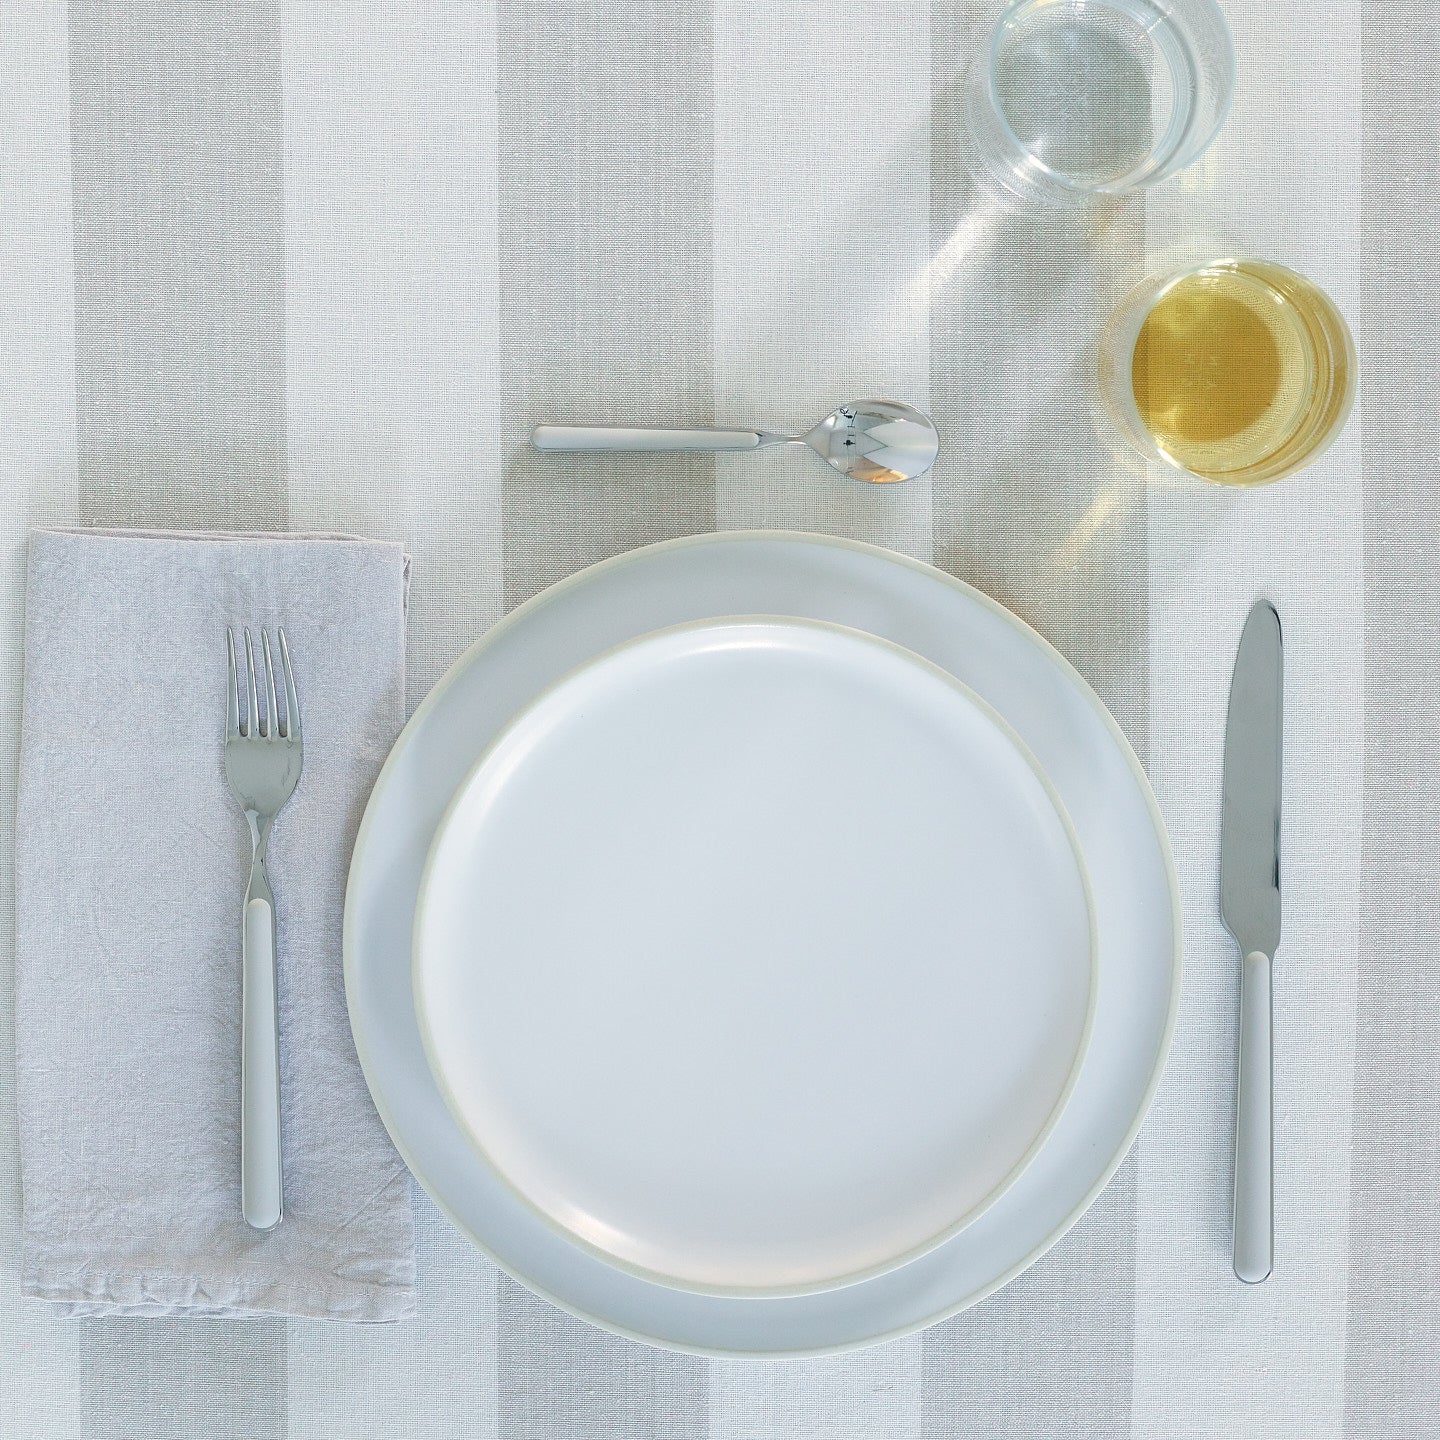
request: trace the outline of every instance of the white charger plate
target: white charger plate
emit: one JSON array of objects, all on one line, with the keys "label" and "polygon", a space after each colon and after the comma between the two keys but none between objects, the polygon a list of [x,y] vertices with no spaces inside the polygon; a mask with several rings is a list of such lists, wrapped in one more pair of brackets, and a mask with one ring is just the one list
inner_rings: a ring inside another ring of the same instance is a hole
[{"label": "white charger plate", "polygon": [[496,1174],[569,1239],[645,1277],[702,1292],[781,1295],[836,1287],[912,1260],[976,1217],[1017,1177],[1060,1111],[1078,1070],[1094,998],[1094,929],[1082,858],[1051,786],[1008,725],[951,674],[882,639],[817,621],[745,618],[699,622],[644,636],[594,659],[547,690],[492,741],[441,820],[421,884],[414,937],[415,1000],[424,1047],[451,1112]]},{"label": "white charger plate", "polygon": [[[1005,608],[944,573],[879,548],[827,537],[762,532],[693,537],[643,549],[580,572],[524,604],[462,656],[417,710],[391,753],[367,805],[352,863],[346,904],[345,971],[352,1027],[372,1096],[401,1154],[434,1201],[464,1233],[528,1288],[597,1325],[653,1344],[705,1354],[767,1356],[829,1353],[911,1333],[980,1300],[1037,1260],[1088,1208],[1125,1157],[1158,1083],[1179,993],[1178,902],[1173,868],[1158,811],[1138,761],[1103,705],[1058,653]],[[1099,934],[1099,984],[1088,1050],[1068,1104],[1040,1150],[1000,1201],[963,1230],[909,1264],[840,1289],[779,1299],[716,1297],[663,1286],[615,1266],[560,1236],[486,1166],[451,1115],[425,1059],[411,994],[411,937],[421,873],[440,818],[483,747],[549,684],[606,649],[658,628],[735,613],[795,615],[838,623],[890,639],[950,671],[1001,713],[1036,756],[1065,804],[1087,862]]]}]

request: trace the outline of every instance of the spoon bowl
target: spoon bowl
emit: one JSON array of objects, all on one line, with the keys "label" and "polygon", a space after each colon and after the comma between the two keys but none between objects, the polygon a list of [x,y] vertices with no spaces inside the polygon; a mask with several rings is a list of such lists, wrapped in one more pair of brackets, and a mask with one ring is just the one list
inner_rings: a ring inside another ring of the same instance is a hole
[{"label": "spoon bowl", "polygon": [[853,479],[874,483],[894,483],[917,477],[932,468],[939,451],[938,431],[928,417],[907,403],[881,400],[863,400],[839,407],[801,438],[835,470]]}]

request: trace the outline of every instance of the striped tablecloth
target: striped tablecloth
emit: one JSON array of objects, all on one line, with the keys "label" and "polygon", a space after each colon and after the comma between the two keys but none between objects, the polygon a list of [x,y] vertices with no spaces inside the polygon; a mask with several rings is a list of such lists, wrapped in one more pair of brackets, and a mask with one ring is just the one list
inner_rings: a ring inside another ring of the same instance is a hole
[{"label": "striped tablecloth", "polygon": [[[1182,878],[1188,972],[1166,1083],[1133,1155],[1085,1220],[1033,1270],[976,1309],[910,1340],[828,1361],[715,1363],[618,1341],[557,1312],[500,1276],[419,1197],[421,1315],[393,1328],[276,1321],[61,1320],[19,1295],[10,999],[0,995],[0,1433],[8,1440],[493,1436],[529,1440],[987,1436],[1406,1437],[1440,1434],[1440,898],[1436,877],[1440,587],[1434,259],[1440,83],[1429,5],[1228,0],[1240,58],[1237,104],[1217,146],[1195,171],[1096,216],[1014,217],[977,202],[957,161],[958,77],[995,7],[971,0],[419,0],[402,6],[318,0],[5,0],[0,7],[0,799],[7,941],[24,534],[35,523],[339,529],[404,540],[415,554],[409,685],[412,706],[460,650],[510,606],[580,565],[659,538],[718,527],[787,526],[849,534],[923,557],[989,590],[1055,641],[1102,692],[1146,761],[1170,827]],[[1176,254],[1243,251],[1294,264],[1329,289],[1356,325],[1362,400],[1342,442],[1312,471],[1255,494],[1171,482],[1114,452],[1091,424],[1092,358],[1098,323],[1126,286]],[[1281,606],[1288,642],[1286,935],[1277,970],[1278,1264],[1268,1285],[1242,1289],[1229,1273],[1227,1216],[1237,964],[1215,909],[1222,716],[1234,638],[1257,591]],[[803,453],[538,464],[522,439],[537,419],[798,425],[870,392],[906,397],[936,416],[946,451],[932,477],[893,490],[846,486]]]}]

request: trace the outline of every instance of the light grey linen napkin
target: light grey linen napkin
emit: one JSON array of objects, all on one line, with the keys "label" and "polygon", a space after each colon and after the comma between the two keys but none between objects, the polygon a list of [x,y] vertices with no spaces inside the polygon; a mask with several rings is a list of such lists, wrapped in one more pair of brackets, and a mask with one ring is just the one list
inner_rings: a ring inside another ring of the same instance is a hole
[{"label": "light grey linen napkin", "polygon": [[[337,536],[177,534],[91,531],[36,531],[29,545],[22,750],[17,815],[17,1081],[24,1212],[23,1290],[78,1314],[285,1314],[365,1321],[395,1320],[414,1311],[414,1239],[408,1178],[372,1106],[349,1034],[342,974],[342,913],[349,854],[367,795],[404,717],[406,554],[396,545]],[[305,726],[304,774],[274,828],[267,861],[277,904],[285,1219],[268,1235],[247,1228],[239,1209],[240,911],[251,858],[247,828],[223,777],[226,625],[285,626]]]}]

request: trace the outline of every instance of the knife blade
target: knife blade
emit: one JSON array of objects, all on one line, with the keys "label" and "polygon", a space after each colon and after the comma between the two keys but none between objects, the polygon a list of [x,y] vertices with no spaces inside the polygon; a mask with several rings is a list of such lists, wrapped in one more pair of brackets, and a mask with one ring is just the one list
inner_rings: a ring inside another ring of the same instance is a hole
[{"label": "knife blade", "polygon": [[1221,818],[1220,905],[1222,918],[1242,954],[1236,1117],[1233,1260],[1236,1277],[1250,1284],[1265,1280],[1273,1269],[1273,1146],[1271,968],[1281,935],[1280,837],[1283,739],[1283,641],[1278,613],[1263,599],[1252,607],[1242,633],[1232,680],[1226,729]]}]

